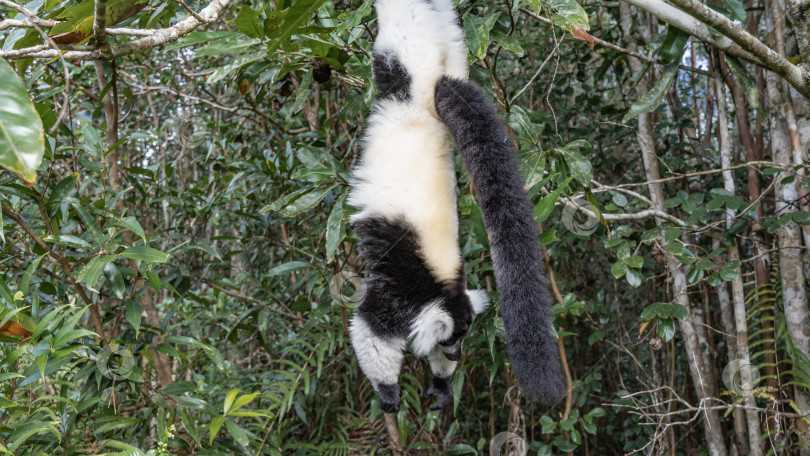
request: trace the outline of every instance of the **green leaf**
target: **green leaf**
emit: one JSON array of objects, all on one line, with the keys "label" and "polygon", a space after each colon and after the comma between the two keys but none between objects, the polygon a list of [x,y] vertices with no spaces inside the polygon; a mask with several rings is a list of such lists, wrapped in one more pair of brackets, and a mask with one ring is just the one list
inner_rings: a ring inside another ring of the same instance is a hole
[{"label": "green leaf", "polygon": [[213,418],[210,424],[209,430],[210,438],[209,444],[212,444],[215,438],[218,433],[224,422],[225,418],[221,416]]},{"label": "green leaf", "polygon": [[566,187],[573,177],[569,177],[553,191],[539,201],[533,210],[538,223],[541,223],[550,216],[559,197],[564,188]]},{"label": "green leaf", "polygon": [[282,209],[281,213],[283,217],[290,218],[294,217],[313,208],[331,191],[338,185],[334,184],[324,189],[315,189],[305,194],[289,205]]},{"label": "green leaf", "polygon": [[688,315],[688,309],[684,306],[680,304],[674,303],[676,304],[672,304],[670,315],[675,318],[682,320],[686,319]]},{"label": "green leaf", "polygon": [[690,36],[689,34],[673,26],[669,25],[667,28],[667,34],[663,44],[662,44],[659,56],[662,62],[667,65],[673,63],[680,62],[684,53],[686,45]]},{"label": "green leaf", "polygon": [[585,149],[589,152],[592,152],[592,147],[589,142],[580,139],[571,142],[562,147],[557,149],[563,156],[573,176],[586,188],[588,188],[592,179],[592,167],[590,161],[575,149],[581,148]]},{"label": "green leaf", "polygon": [[703,278],[704,274],[704,270],[697,267],[692,267],[687,274],[687,281],[689,285],[694,284],[699,282]]},{"label": "green leaf", "polygon": [[121,256],[132,259],[154,263],[164,263],[169,259],[169,255],[153,248],[143,245],[139,245],[128,248],[119,254]]},{"label": "green leaf", "polygon": [[290,111],[291,114],[299,112],[303,107],[306,100],[309,94],[310,88],[312,82],[314,70],[309,71],[305,72],[302,78],[292,107]]},{"label": "green leaf", "polygon": [[264,27],[265,34],[270,40],[267,45],[266,51],[267,55],[271,55],[280,47],[284,47],[287,43],[291,42],[291,37],[301,26],[306,24],[315,11],[327,1],[325,0],[295,0],[290,7],[280,11],[275,11],[269,14],[265,22]]},{"label": "green leaf", "polygon": [[234,21],[234,23],[239,31],[252,38],[264,38],[264,29],[260,26],[258,22],[260,11],[254,10],[248,5],[243,5]]},{"label": "green leaf", "polygon": [[137,219],[133,216],[129,216],[115,222],[116,225],[124,228],[130,231],[140,237],[145,244],[146,241],[145,233],[143,229]]},{"label": "green leaf", "polygon": [[136,337],[139,332],[141,324],[142,312],[141,306],[138,302],[133,300],[127,303],[126,310],[126,319],[132,326],[136,332]]},{"label": "green leaf", "polygon": [[636,287],[640,286],[642,282],[642,274],[639,269],[631,268],[627,268],[626,272],[625,277],[627,281],[631,286]]},{"label": "green leaf", "polygon": [[499,44],[505,49],[513,53],[518,57],[523,57],[524,51],[519,42],[515,39],[495,29],[490,32],[491,38]]},{"label": "green leaf", "polygon": [[104,245],[104,238],[95,217],[81,204],[77,203],[73,203],[74,209],[84,225],[85,228],[90,232],[92,237],[100,247]]},{"label": "green leaf", "polygon": [[92,246],[86,241],[76,236],[70,235],[58,235],[54,236],[46,236],[41,239],[47,242],[52,242],[57,244],[61,246],[65,246],[80,249],[92,249]]},{"label": "green leaf", "polygon": [[228,432],[233,439],[239,444],[244,446],[248,445],[249,441],[248,432],[231,420],[225,419],[225,426]]},{"label": "green leaf", "polygon": [[224,399],[223,411],[226,415],[230,408],[234,400],[237,396],[240,390],[240,389],[236,388],[235,389],[231,389]]},{"label": "green leaf", "polygon": [[258,392],[253,393],[244,395],[238,397],[227,410],[226,415],[233,414],[237,410],[243,406],[251,402],[257,396],[261,393]]},{"label": "green leaf", "polygon": [[679,69],[679,62],[674,62],[666,67],[654,85],[642,98],[632,105],[622,120],[626,122],[641,114],[654,111],[662,102]]},{"label": "green leaf", "polygon": [[180,380],[172,383],[160,389],[162,392],[169,395],[180,395],[189,392],[196,391],[197,387],[196,383],[190,381],[184,380]]},{"label": "green leaf", "polygon": [[272,203],[263,207],[259,212],[263,214],[270,212],[274,212],[279,210],[289,204],[290,202],[299,197],[306,192],[310,190],[309,188],[304,188],[291,193],[286,194],[282,196]]},{"label": "green leaf", "polygon": [[464,19],[464,29],[467,43],[470,50],[478,59],[483,59],[486,55],[487,48],[490,41],[490,32],[495,24],[500,13],[495,13],[485,18],[465,14]]},{"label": "green leaf", "polygon": [[44,133],[41,119],[34,106],[23,83],[8,63],[4,60],[0,59],[0,104],[0,165],[18,174],[29,184],[33,184],[36,178],[36,170],[40,165],[45,151],[44,138]]},{"label": "green leaf", "polygon": [[308,263],[300,261],[293,261],[275,267],[266,273],[266,277],[272,277],[285,274],[302,269],[307,268],[312,266]]},{"label": "green leaf", "polygon": [[669,318],[659,319],[658,328],[658,334],[665,343],[671,341],[675,334],[675,325],[673,320]]},{"label": "green leaf", "polygon": [[538,14],[545,15],[544,2],[552,14],[552,18],[555,23],[567,31],[582,26],[586,30],[590,30],[588,16],[584,9],[574,0],[527,0],[527,4]]},{"label": "green leaf", "polygon": [[723,4],[726,9],[730,14],[730,18],[735,21],[738,21],[745,24],[747,17],[746,10],[744,4],[739,0],[721,0]]},{"label": "green leaf", "polygon": [[325,237],[326,237],[326,257],[328,262],[334,261],[335,253],[340,243],[345,236],[345,226],[343,222],[343,207],[346,196],[344,193],[336,202],[328,218]]},{"label": "green leaf", "polygon": [[627,271],[627,264],[623,261],[616,261],[611,267],[611,272],[614,277],[618,279],[625,275]]}]

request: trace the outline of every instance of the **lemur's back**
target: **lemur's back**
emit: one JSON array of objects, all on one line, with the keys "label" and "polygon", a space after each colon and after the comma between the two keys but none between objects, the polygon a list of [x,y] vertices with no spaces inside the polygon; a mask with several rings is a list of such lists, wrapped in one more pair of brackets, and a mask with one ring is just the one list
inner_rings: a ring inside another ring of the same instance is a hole
[{"label": "lemur's back", "polygon": [[432,3],[421,0],[382,0],[377,3],[379,29],[374,50],[374,78],[379,91],[379,99],[369,120],[364,141],[364,152],[360,164],[353,171],[355,182],[348,202],[361,210],[352,220],[356,221],[371,217],[401,218],[410,224],[422,246],[421,251],[428,266],[439,281],[453,281],[458,279],[461,257],[457,239],[458,225],[455,189],[456,184],[451,145],[448,130],[435,111],[434,95],[436,84],[443,75],[466,77],[466,48],[449,1],[437,0]]}]

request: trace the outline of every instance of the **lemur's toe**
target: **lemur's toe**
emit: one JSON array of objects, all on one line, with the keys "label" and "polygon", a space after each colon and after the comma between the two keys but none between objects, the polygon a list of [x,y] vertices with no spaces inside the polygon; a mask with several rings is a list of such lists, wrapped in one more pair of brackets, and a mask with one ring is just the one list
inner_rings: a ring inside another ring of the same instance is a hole
[{"label": "lemur's toe", "polygon": [[400,397],[400,387],[395,384],[390,385],[380,384],[377,388],[380,400],[380,408],[387,413],[395,413],[399,411]]},{"label": "lemur's toe", "polygon": [[430,410],[440,410],[449,406],[454,401],[449,378],[445,378],[434,376],[427,391],[427,396],[435,395],[437,398],[437,402],[430,407]]}]

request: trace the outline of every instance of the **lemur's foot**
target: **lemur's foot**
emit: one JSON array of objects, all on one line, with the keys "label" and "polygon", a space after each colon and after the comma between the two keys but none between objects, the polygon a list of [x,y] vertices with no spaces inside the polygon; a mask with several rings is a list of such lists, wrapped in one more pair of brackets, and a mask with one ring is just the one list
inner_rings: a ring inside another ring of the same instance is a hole
[{"label": "lemur's foot", "polygon": [[399,385],[395,384],[380,384],[377,388],[380,401],[380,408],[387,413],[395,413],[399,411],[401,391]]},{"label": "lemur's foot", "polygon": [[437,402],[430,407],[430,410],[440,410],[445,408],[452,404],[453,400],[453,396],[449,378],[445,378],[434,376],[431,381],[431,383],[427,391],[427,396],[434,395],[437,397]]}]

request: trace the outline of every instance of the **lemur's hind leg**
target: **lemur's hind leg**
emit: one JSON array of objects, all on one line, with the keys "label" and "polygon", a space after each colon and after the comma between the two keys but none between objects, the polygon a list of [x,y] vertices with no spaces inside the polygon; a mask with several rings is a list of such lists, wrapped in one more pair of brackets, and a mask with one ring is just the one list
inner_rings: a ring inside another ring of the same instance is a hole
[{"label": "lemur's hind leg", "polygon": [[381,409],[385,412],[389,413],[398,411],[400,402],[400,388],[398,384],[398,379],[404,356],[404,351],[406,343],[405,339],[393,337],[388,339],[380,337],[374,334],[369,325],[361,314],[355,314],[352,319],[350,327],[350,336],[360,367],[379,395]]},{"label": "lemur's hind leg", "polygon": [[451,385],[451,378],[457,366],[457,361],[451,361],[444,355],[442,345],[437,344],[427,357],[429,361],[433,375],[430,385],[427,391],[427,396],[434,395],[437,397],[437,402],[430,407],[431,410],[437,410],[444,409],[453,403],[453,395]]},{"label": "lemur's hind leg", "polygon": [[381,100],[387,98],[391,98],[404,102],[410,99],[411,78],[406,69],[402,64],[394,53],[389,51],[379,52],[374,52],[372,68],[374,83],[378,90],[377,98]]}]

